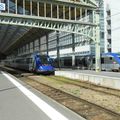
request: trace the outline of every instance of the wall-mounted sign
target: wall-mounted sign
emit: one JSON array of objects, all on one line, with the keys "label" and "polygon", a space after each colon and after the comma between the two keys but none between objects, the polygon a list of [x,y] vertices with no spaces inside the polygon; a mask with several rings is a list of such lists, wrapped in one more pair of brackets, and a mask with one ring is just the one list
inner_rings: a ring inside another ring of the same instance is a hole
[{"label": "wall-mounted sign", "polygon": [[5,10],[5,3],[0,3],[0,11]]}]

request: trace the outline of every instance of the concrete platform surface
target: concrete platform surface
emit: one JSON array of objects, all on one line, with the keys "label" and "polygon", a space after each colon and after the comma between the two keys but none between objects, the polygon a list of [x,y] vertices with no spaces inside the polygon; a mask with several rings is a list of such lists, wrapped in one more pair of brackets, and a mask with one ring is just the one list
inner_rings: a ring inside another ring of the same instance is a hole
[{"label": "concrete platform surface", "polygon": [[93,75],[98,75],[108,77],[114,77],[117,78],[115,77],[120,78],[120,72],[114,72],[110,71],[112,72],[105,71],[97,72],[93,70],[84,70],[70,69],[66,69],[62,68],[60,69],[56,69],[56,71],[66,71],[70,72],[81,73]]},{"label": "concrete platform surface", "polygon": [[0,72],[0,120],[85,120],[85,119],[75,113],[63,106],[59,104],[50,98],[32,88],[11,75],[5,72],[1,71]]},{"label": "concrete platform surface", "polygon": [[78,70],[66,69],[63,69],[55,71],[55,75],[57,76],[61,76],[66,77],[73,79],[77,79],[83,81],[89,82],[94,84],[106,87],[120,90],[120,73],[118,72],[106,72],[100,71],[102,72],[97,72],[90,70]]}]

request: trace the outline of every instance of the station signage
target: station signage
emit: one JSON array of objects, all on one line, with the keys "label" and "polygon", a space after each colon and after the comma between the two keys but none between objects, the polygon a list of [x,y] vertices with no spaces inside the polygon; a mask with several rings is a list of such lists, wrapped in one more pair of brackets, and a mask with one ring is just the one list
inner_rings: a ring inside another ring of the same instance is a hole
[{"label": "station signage", "polygon": [[1,10],[5,11],[5,3],[0,3],[0,11],[3,11]]}]

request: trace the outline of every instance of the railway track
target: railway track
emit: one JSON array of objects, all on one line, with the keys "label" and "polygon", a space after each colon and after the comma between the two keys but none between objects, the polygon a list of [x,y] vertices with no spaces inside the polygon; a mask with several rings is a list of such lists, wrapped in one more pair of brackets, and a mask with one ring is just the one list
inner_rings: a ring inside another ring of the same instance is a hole
[{"label": "railway track", "polygon": [[29,85],[46,95],[63,105],[80,115],[87,119],[88,120],[120,120],[120,114],[119,114],[115,112],[104,108],[95,104],[89,102],[85,100],[74,96],[60,90],[44,84],[37,81],[34,81],[34,80],[23,77],[23,79],[22,80]]},{"label": "railway track", "polygon": [[[67,79],[62,77],[57,77],[52,75],[50,76],[46,76],[46,78],[57,80],[61,81],[65,83],[74,85],[80,87],[87,89],[89,89],[103,93],[116,96],[116,97],[120,97],[120,90],[112,89],[113,88],[108,88],[101,86],[96,85],[85,82],[80,81],[76,80],[72,80],[68,78]],[[17,77],[25,76],[34,75],[31,73],[32,74],[29,73],[25,75],[21,73],[24,71],[18,70],[13,69],[5,67],[1,69],[5,70],[9,71],[8,72],[13,74]]]}]

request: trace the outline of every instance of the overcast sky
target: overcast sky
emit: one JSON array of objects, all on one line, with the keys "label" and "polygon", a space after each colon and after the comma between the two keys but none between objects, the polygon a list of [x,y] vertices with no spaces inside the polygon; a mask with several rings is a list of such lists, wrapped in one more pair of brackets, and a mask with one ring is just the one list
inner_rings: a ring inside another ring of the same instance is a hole
[{"label": "overcast sky", "polygon": [[105,2],[109,4],[111,9],[115,11],[116,12],[120,12],[120,0],[105,0]]}]

